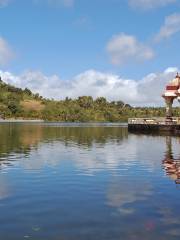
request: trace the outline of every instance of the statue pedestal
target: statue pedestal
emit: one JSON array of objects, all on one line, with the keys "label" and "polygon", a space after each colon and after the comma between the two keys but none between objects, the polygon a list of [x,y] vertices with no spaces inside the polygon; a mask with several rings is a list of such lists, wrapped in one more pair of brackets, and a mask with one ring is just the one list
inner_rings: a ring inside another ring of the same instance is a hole
[{"label": "statue pedestal", "polygon": [[177,96],[167,96],[163,95],[164,100],[165,98],[166,106],[166,118],[168,123],[171,119],[172,122],[172,108],[173,102],[176,97]]},{"label": "statue pedestal", "polygon": [[171,117],[166,117],[165,119],[165,123],[168,124],[173,124],[173,118]]}]

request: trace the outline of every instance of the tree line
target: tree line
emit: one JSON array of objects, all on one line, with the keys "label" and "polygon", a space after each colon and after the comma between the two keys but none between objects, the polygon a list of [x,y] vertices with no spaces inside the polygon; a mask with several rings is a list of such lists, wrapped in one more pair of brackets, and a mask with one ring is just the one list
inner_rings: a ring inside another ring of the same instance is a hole
[{"label": "tree line", "polygon": [[[23,89],[15,87],[0,80],[0,116],[4,118],[12,118],[35,119],[42,119],[48,121],[75,122],[123,122],[132,117],[161,117],[165,116],[165,107],[133,107],[126,103],[120,100],[118,101],[109,101],[103,97],[99,97],[94,99],[90,96],[81,96],[75,99],[72,99],[67,97],[63,100],[58,101],[44,98],[38,94],[34,94],[27,88]],[[173,108],[174,115],[179,116],[180,112],[179,108]]]}]

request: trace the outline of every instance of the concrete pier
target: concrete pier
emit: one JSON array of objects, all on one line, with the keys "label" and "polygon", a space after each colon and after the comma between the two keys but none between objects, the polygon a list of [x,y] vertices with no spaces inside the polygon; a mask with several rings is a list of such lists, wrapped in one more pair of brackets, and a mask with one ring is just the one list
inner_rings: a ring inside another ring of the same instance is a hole
[{"label": "concrete pier", "polygon": [[178,117],[174,117],[172,118],[132,118],[128,120],[128,130],[131,132],[138,132],[155,133],[159,133],[163,132],[175,134],[180,134],[180,118]]}]

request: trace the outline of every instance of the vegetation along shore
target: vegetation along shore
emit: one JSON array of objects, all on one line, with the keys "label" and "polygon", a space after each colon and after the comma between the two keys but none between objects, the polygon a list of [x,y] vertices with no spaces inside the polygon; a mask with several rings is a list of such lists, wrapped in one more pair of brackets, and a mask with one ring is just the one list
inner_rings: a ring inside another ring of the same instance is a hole
[{"label": "vegetation along shore", "polygon": [[[25,88],[24,90],[5,83],[1,79],[0,84],[0,114],[1,118],[6,119],[41,119],[47,121],[75,122],[126,122],[128,118],[135,117],[153,117],[151,116],[163,117],[165,113],[165,108],[161,107],[153,108],[155,107],[133,107],[126,103],[120,100],[118,101],[109,101],[103,97],[99,97],[94,99],[90,96],[81,96],[76,99],[71,99],[67,97],[66,99],[58,101],[44,98],[37,93],[36,94],[32,93],[30,89]],[[174,114],[178,117],[180,114],[180,110],[177,108],[173,108]]]}]

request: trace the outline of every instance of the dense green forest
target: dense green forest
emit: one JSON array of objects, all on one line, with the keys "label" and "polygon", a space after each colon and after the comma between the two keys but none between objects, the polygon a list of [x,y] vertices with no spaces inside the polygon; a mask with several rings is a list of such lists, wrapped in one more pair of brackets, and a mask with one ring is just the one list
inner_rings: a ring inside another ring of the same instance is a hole
[{"label": "dense green forest", "polygon": [[[41,119],[49,121],[76,122],[110,122],[127,121],[128,118],[135,117],[146,117],[165,116],[165,108],[139,107],[134,108],[120,100],[116,101],[109,102],[103,97],[99,97],[94,99],[90,96],[82,96],[75,99],[71,99],[67,97],[65,100],[57,101],[44,98],[37,93],[37,94],[32,93],[29,89],[25,88],[24,90],[10,85],[0,80],[0,117],[7,119],[11,118],[22,119]],[[174,108],[173,110],[175,116],[179,116],[180,114],[179,108]]]}]

